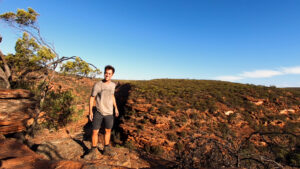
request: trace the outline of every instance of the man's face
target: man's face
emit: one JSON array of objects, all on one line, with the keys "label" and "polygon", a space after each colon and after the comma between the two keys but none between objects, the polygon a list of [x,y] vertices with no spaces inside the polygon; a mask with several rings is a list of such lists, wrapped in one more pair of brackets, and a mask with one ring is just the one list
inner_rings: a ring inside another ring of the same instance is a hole
[{"label": "man's face", "polygon": [[110,81],[113,75],[113,71],[111,69],[107,69],[104,74],[104,77],[106,81]]}]

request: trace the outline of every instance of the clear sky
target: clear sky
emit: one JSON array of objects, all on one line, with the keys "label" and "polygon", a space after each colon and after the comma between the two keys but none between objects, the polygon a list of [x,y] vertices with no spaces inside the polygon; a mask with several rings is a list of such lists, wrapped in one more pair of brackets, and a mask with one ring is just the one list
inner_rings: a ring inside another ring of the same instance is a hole
[{"label": "clear sky", "polygon": [[[50,42],[54,44],[56,49],[61,56],[79,56],[97,66],[102,70],[105,65],[110,64],[116,68],[115,79],[121,79],[144,80],[160,78],[175,78],[221,80],[270,86],[274,85],[280,87],[300,87],[300,0],[294,0],[104,0],[0,0],[0,13],[31,7],[39,13],[39,23],[43,36]],[[3,41],[0,45],[0,49],[5,53],[14,53],[15,40],[21,35],[0,21],[0,33],[3,37]]]}]

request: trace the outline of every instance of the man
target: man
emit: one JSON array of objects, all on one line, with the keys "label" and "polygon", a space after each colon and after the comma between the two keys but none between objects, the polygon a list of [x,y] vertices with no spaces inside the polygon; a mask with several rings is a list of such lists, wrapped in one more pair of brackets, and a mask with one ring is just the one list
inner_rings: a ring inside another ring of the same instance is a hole
[{"label": "man", "polygon": [[[115,83],[111,81],[112,76],[113,76],[115,71],[114,67],[113,67],[109,65],[105,67],[104,78],[103,80],[96,83],[93,88],[92,91],[90,99],[89,108],[89,118],[92,122],[93,126],[92,139],[92,148],[89,154],[93,154],[96,150],[97,152],[98,137],[98,133],[101,126],[102,121],[104,121],[105,127],[104,145],[103,154],[106,155],[114,155],[114,153],[109,146],[111,134],[111,130],[113,126],[114,117],[113,116],[113,108],[115,108],[115,116],[117,117],[119,116],[119,112],[116,104],[116,100],[114,95],[115,89]],[[96,100],[96,110],[95,108],[93,112],[93,108],[95,100]]]}]

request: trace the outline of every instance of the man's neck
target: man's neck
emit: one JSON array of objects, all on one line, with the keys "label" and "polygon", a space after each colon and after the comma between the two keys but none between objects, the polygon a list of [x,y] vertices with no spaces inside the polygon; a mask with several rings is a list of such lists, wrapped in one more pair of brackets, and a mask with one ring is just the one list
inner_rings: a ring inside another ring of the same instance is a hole
[{"label": "man's neck", "polygon": [[106,81],[104,78],[102,81],[104,83],[110,83],[112,81],[110,80]]}]

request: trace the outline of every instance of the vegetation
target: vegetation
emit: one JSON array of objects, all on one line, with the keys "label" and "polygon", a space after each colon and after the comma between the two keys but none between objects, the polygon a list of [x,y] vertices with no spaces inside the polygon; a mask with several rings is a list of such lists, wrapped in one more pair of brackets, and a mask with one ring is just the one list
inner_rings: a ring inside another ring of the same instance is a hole
[{"label": "vegetation", "polygon": [[[56,72],[57,68],[60,68],[62,73],[75,75],[96,77],[96,75],[102,73],[95,66],[82,60],[80,57],[76,56],[66,57],[68,56],[60,56],[55,50],[54,46],[50,45],[41,35],[41,32],[37,22],[39,14],[33,8],[28,8],[28,10],[18,9],[16,13],[12,12],[8,12],[0,15],[0,20],[7,24],[11,27],[20,31],[23,32],[23,36],[17,40],[15,48],[16,54],[9,54],[5,56],[0,49],[0,78],[6,83],[5,88],[29,88],[34,91],[39,90],[36,97],[40,104],[40,108],[36,113],[35,121],[33,126],[37,124],[37,119],[40,115],[40,113],[45,107],[44,105],[48,104],[47,107],[55,107],[51,109],[47,109],[49,114],[48,117],[52,117],[54,121],[58,121],[58,123],[65,123],[69,121],[68,119],[73,109],[72,107],[57,108],[58,104],[63,104],[59,106],[71,106],[72,98],[68,92],[56,92],[51,90],[52,81],[57,73]],[[60,111],[59,118],[55,115],[54,111]]]},{"label": "vegetation", "polygon": [[[299,130],[300,132],[299,114],[300,96],[297,89],[282,89],[274,87],[259,86],[218,81],[198,80],[168,79],[158,79],[148,81],[130,81],[131,87],[130,94],[128,98],[132,103],[126,105],[126,118],[122,119],[124,124],[129,125],[131,124],[126,122],[135,121],[143,122],[144,130],[138,137],[152,133],[156,137],[161,136],[172,142],[177,142],[172,146],[167,144],[157,145],[163,149],[172,147],[178,162],[178,168],[193,168],[206,167],[210,168],[229,167],[280,168],[285,165],[300,167],[297,161],[299,158]],[[152,105],[149,109],[142,109],[136,108],[138,102],[139,105]],[[280,110],[288,110],[290,109],[297,112],[291,113],[279,114]],[[143,149],[151,154],[151,145],[146,144]],[[168,121],[160,121],[161,118],[172,119]],[[144,118],[140,119],[142,114],[148,114]],[[230,110],[232,112],[227,115],[224,113]],[[166,128],[155,127],[158,125]],[[147,119],[148,123],[141,119]],[[160,156],[164,157],[166,152]]]}]

